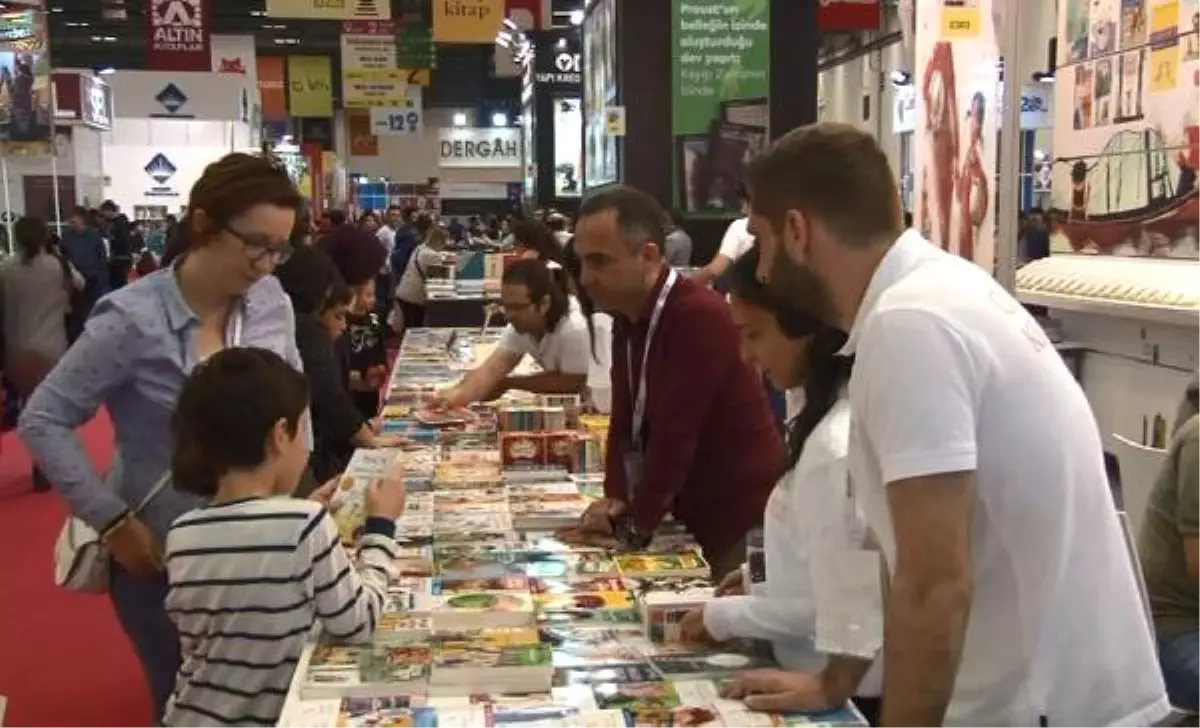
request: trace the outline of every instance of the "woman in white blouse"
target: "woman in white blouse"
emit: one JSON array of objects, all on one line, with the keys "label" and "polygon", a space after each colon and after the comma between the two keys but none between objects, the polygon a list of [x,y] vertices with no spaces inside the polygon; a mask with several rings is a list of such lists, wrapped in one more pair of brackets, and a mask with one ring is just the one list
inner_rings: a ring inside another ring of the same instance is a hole
[{"label": "woman in white blouse", "polygon": [[[792,393],[804,404],[789,423],[789,454],[784,471],[768,501],[764,518],[764,570],[751,563],[729,575],[719,587],[719,597],[685,616],[680,630],[688,641],[719,642],[740,637],[770,641],[777,661],[787,670],[819,673],[828,661],[814,646],[817,611],[815,575],[835,551],[864,547],[867,531],[849,490],[846,459],[850,427],[850,406],[844,390],[850,374],[851,360],[836,355],[846,340],[845,335],[824,325],[789,302],[776,299],[757,279],[758,253],[753,249],[733,264],[730,277],[730,308],[742,336],[744,354],[755,360],[776,388]],[[813,698],[834,708],[856,693],[877,694],[878,682],[872,674],[859,691],[857,685],[839,686]]]}]

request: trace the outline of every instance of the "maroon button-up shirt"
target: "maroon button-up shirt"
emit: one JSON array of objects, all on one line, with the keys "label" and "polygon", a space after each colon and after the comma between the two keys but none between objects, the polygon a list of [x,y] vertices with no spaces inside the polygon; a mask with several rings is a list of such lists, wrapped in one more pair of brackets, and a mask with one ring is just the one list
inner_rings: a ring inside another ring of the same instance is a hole
[{"label": "maroon button-up shirt", "polygon": [[[741,359],[739,337],[725,301],[711,290],[681,277],[670,291],[646,357],[646,405],[643,426],[644,477],[633,495],[632,516],[639,532],[653,531],[668,510],[694,534],[701,546],[712,554],[725,552],[761,521],[766,502],[779,474],[783,458],[783,444],[759,374]],[[605,496],[627,502],[630,498],[624,465],[632,428],[632,412],[649,320],[668,272],[665,266],[636,324],[616,315],[612,345],[612,412],[607,451]],[[632,389],[626,363],[631,342]]]}]

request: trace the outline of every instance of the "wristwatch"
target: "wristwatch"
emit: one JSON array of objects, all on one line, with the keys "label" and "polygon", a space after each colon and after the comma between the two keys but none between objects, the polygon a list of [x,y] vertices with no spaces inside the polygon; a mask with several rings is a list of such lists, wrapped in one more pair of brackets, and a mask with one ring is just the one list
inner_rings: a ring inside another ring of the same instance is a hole
[{"label": "wristwatch", "polygon": [[652,532],[640,532],[636,527],[632,518],[627,514],[613,520],[613,531],[616,538],[624,547],[630,550],[641,550],[648,546],[654,537]]}]

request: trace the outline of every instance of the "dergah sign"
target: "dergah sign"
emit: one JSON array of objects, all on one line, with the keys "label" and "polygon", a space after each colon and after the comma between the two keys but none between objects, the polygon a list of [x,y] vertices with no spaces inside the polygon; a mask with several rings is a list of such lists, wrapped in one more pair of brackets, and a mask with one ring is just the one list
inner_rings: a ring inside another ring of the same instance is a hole
[{"label": "dergah sign", "polygon": [[519,168],[522,162],[520,130],[515,128],[444,128],[439,130],[440,151],[438,164],[442,167],[473,168]]}]

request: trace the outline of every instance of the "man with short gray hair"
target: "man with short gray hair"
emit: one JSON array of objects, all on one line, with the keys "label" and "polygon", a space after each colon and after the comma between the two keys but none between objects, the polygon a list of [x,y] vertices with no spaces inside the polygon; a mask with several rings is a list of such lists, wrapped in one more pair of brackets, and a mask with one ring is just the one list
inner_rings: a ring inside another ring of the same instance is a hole
[{"label": "man with short gray hair", "polygon": [[582,205],[576,226],[575,247],[582,264],[581,283],[598,309],[614,315],[611,374],[613,406],[607,451],[605,494],[582,519],[578,535],[619,541],[626,548],[643,548],[668,511],[695,535],[718,580],[745,560],[745,534],[760,523],[783,458],[782,444],[758,376],[740,357],[739,338],[727,306],[717,294],[685,278],[664,263],[664,211],[652,197],[632,188],[618,186],[589,197]]}]

